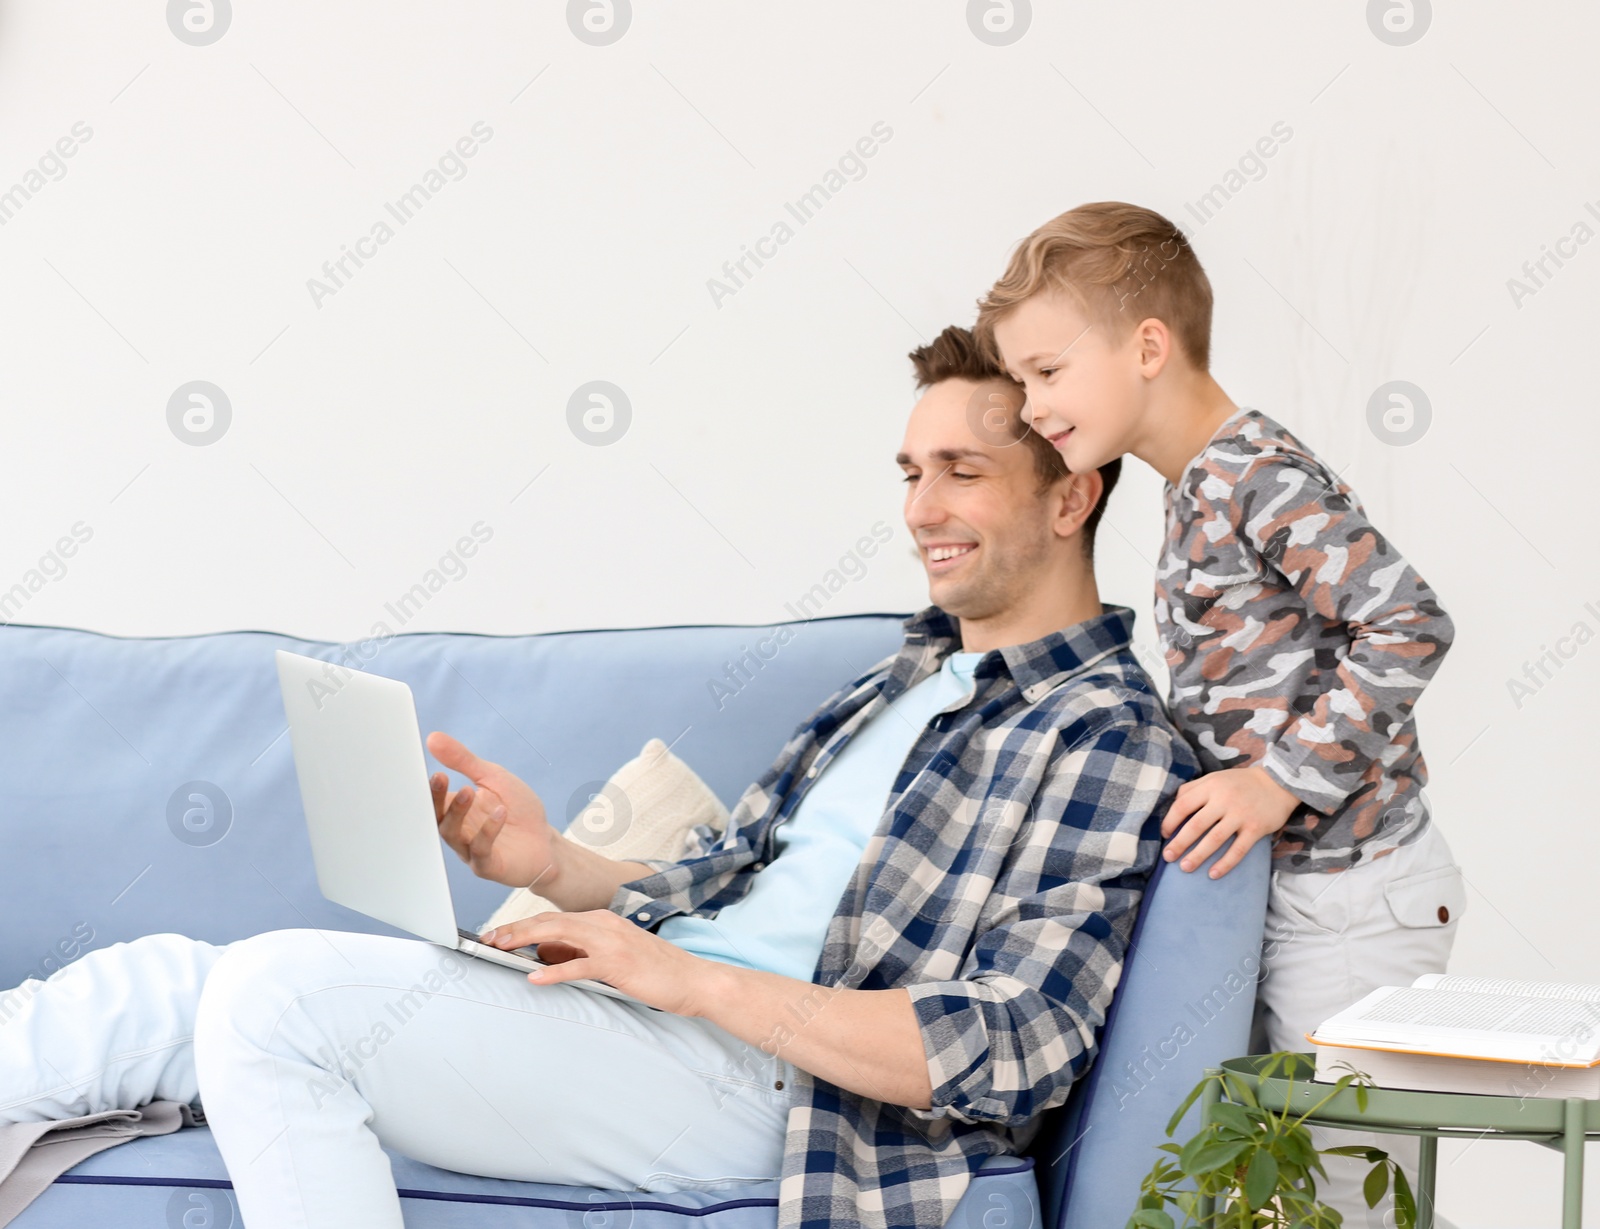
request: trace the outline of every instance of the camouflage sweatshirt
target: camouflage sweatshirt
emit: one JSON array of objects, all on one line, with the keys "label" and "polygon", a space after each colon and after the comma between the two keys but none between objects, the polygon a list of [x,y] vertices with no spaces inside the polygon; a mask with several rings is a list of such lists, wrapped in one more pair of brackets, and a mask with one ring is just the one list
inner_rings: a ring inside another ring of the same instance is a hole
[{"label": "camouflage sweatshirt", "polygon": [[1453,624],[1432,590],[1368,519],[1353,490],[1282,426],[1257,410],[1242,409],[1229,418],[1185,469],[1177,486],[1165,483],[1166,538],[1156,577],[1155,621],[1170,674],[1168,707],[1207,771],[1259,764],[1300,801],[1274,843],[1275,866],[1293,872],[1339,871],[1419,838],[1430,820],[1426,770],[1411,710],[1453,641]]}]

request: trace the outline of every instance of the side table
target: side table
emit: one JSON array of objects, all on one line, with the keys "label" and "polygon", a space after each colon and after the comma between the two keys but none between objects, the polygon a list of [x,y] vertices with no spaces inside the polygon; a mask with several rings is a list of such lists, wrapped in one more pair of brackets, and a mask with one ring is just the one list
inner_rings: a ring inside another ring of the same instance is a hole
[{"label": "side table", "polygon": [[[1304,1121],[1312,1125],[1419,1137],[1419,1162],[1416,1186],[1418,1229],[1433,1229],[1438,1140],[1444,1138],[1534,1141],[1564,1154],[1562,1229],[1581,1229],[1584,1149],[1586,1140],[1600,1139],[1600,1101],[1405,1091],[1368,1087],[1366,1112],[1359,1110],[1354,1089],[1343,1090]],[[1328,1093],[1329,1086],[1310,1082],[1315,1060],[1308,1054],[1292,1080],[1282,1073],[1263,1080],[1258,1072],[1265,1059],[1255,1056],[1225,1060],[1221,1069],[1251,1085],[1263,1109],[1303,1113]],[[1221,1086],[1212,1082],[1202,1103],[1206,1114],[1221,1097]]]}]

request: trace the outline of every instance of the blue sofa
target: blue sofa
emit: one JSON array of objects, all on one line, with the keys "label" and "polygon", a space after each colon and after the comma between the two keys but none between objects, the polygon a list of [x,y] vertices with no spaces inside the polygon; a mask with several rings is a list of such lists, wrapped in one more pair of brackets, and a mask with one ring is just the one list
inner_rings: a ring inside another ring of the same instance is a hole
[{"label": "blue sofa", "polygon": [[[656,735],[668,741],[729,806],[765,767],[797,723],[840,683],[891,653],[899,642],[901,615],[860,615],[795,624],[792,642],[731,685],[724,668],[764,633],[756,627],[698,626],[514,636],[414,633],[392,637],[366,662],[349,646],[250,631],[172,638],[121,638],[48,626],[0,625],[0,753],[6,800],[0,812],[0,989],[49,974],[89,950],[155,932],[179,932],[219,944],[277,928],[318,927],[393,934],[393,929],[323,900],[316,885],[272,658],[276,647],[333,659],[406,681],[414,690],[423,731],[444,729],[524,776],[544,797],[553,822],[564,825],[594,787]],[[1158,870],[1103,1038],[1101,1058],[1067,1104],[1051,1112],[1027,1156],[990,1158],[950,1223],[975,1229],[1109,1229],[1124,1224],[1172,1108],[1208,1065],[1246,1050],[1268,876],[1264,847],[1222,881]],[[512,1182],[441,1171],[390,1151],[408,1226],[517,1226],[744,1229],[775,1224],[777,1181],[732,1190],[661,1195]],[[241,1222],[221,1160],[204,1127],[112,1147],[67,1172],[14,1222],[18,1229],[75,1229],[87,1225],[226,1228]],[[507,892],[479,879],[445,850],[462,925],[478,926]],[[199,826],[182,818],[196,789],[214,798],[213,814]]]}]

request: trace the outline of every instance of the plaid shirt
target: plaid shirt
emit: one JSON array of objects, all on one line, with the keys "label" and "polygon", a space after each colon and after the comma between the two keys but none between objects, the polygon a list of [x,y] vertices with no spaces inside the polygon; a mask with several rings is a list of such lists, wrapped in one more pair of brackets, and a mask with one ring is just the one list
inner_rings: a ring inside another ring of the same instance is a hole
[{"label": "plaid shirt", "polygon": [[[1159,824],[1181,783],[1199,774],[1199,765],[1131,651],[1132,610],[1108,604],[1101,615],[1023,645],[990,650],[976,664],[973,694],[928,722],[898,775],[877,828],[830,922],[812,983],[839,989],[906,988],[919,1022],[932,1090],[931,1110],[879,1103],[797,1070],[797,1103],[790,1109],[780,1182],[779,1227],[943,1227],[987,1155],[1019,1153],[1033,1141],[1045,1111],[1062,1104],[1096,1052],[1096,1035],[1119,980],[1136,909],[1160,845]],[[840,689],[797,729],[770,769],[739,799],[722,834],[700,825],[680,861],[640,859],[655,872],[620,886],[608,907],[647,929],[676,913],[707,917],[744,895],[775,852],[775,829],[793,814],[806,790],[859,728],[960,649],[958,621],[935,606],[907,618],[900,651]]]}]

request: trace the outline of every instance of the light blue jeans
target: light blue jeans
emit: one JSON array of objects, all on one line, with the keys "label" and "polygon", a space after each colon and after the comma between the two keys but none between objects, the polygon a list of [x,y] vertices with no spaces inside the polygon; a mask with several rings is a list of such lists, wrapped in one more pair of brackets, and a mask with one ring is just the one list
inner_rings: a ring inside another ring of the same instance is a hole
[{"label": "light blue jeans", "polygon": [[167,1099],[203,1107],[247,1226],[403,1229],[400,1202],[384,1145],[433,1166],[477,1175],[623,1191],[693,1189],[775,1179],[779,1174],[788,1109],[797,1095],[794,1067],[705,1020],[660,1012],[570,986],[530,984],[523,973],[416,940],[312,929],[289,928],[218,946],[174,934],[155,934],[90,952],[51,976],[0,994],[0,1123],[56,1120]]}]

